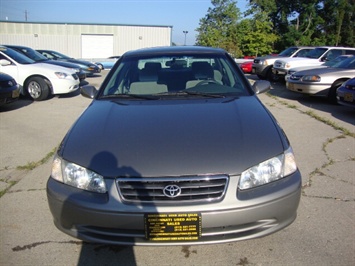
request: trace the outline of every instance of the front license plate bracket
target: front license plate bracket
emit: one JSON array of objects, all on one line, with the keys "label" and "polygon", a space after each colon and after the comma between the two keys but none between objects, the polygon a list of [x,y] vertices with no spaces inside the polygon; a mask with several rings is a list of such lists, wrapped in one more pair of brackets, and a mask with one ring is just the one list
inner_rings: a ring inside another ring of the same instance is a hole
[{"label": "front license plate bracket", "polygon": [[147,240],[151,241],[168,242],[195,241],[199,239],[201,235],[201,230],[202,218],[200,213],[149,213],[144,215],[145,229],[145,235]]}]

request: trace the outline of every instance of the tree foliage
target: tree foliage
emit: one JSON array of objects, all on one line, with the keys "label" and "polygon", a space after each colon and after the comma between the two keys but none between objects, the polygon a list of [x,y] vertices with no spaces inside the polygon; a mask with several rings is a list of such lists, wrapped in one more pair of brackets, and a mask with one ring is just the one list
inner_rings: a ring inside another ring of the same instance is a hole
[{"label": "tree foliage", "polygon": [[249,0],[249,7],[245,14],[244,19],[237,6],[237,2],[232,0],[212,0],[211,3],[213,7],[209,8],[205,17],[200,20],[196,44],[215,47],[220,47],[225,49],[235,56],[246,55],[261,55],[280,51],[292,45],[310,45],[317,46],[322,45],[355,47],[355,1],[351,0]]}]

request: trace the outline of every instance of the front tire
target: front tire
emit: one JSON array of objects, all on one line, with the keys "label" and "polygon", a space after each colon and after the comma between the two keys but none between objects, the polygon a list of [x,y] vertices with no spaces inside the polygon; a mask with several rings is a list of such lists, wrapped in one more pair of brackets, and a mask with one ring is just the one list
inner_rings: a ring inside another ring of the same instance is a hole
[{"label": "front tire", "polygon": [[328,95],[328,101],[333,104],[337,104],[337,97],[336,99],[337,93],[337,89],[341,86],[343,82],[344,82],[346,81],[343,81],[339,82],[335,82],[331,87],[329,90]]},{"label": "front tire", "polygon": [[48,85],[43,78],[37,77],[33,77],[29,79],[26,84],[26,88],[27,92],[31,98],[35,101],[41,101],[47,99],[49,95],[49,87]]}]

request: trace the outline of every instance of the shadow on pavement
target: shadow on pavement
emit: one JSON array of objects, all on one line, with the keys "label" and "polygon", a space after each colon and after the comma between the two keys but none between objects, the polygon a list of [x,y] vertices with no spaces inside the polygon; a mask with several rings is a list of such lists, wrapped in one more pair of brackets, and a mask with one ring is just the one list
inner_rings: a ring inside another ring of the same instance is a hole
[{"label": "shadow on pavement", "polygon": [[84,242],[82,246],[81,253],[78,262],[77,266],[100,265],[118,265],[133,266],[137,265],[134,254],[133,247],[129,246],[108,245],[87,243]]}]

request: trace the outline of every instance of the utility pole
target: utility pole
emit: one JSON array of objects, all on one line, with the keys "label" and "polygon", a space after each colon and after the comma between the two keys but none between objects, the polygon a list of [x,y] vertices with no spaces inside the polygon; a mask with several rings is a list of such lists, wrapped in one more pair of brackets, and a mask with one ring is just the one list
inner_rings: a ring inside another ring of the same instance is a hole
[{"label": "utility pole", "polygon": [[189,31],[183,31],[184,35],[185,34],[184,44],[186,47],[186,36],[188,32]]},{"label": "utility pole", "polygon": [[26,9],[24,13],[25,13],[25,21],[27,22],[28,15],[27,17],[28,13]]}]

